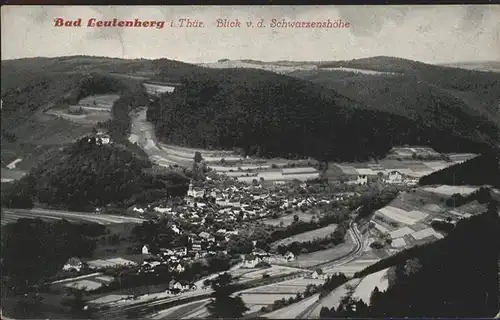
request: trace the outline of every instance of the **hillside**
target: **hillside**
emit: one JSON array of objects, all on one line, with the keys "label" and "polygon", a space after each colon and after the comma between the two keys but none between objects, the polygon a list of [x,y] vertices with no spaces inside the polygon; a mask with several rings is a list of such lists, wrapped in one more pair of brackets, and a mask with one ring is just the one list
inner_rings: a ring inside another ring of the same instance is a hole
[{"label": "hillside", "polygon": [[[500,245],[499,239],[496,235],[500,233],[500,220],[498,203],[490,202],[489,211],[481,215],[461,220],[447,237],[434,243],[409,249],[376,263],[355,276],[359,277],[392,267],[389,280],[389,287],[386,292],[372,293],[370,301],[363,301],[372,305],[367,306],[348,299],[335,310],[323,311],[322,315],[326,317],[426,317],[424,316],[458,318],[475,317],[493,317],[498,311],[499,288],[498,283],[498,249]],[[351,311],[349,305],[357,304],[356,312]]]},{"label": "hillside", "polygon": [[56,153],[42,162],[25,177],[15,183],[12,188],[2,195],[2,205],[9,207],[23,207],[32,202],[39,202],[54,207],[59,207],[78,211],[93,210],[97,207],[112,205],[125,208],[135,204],[144,204],[163,198],[167,195],[181,196],[185,194],[187,190],[188,178],[178,173],[166,173],[162,175],[156,175],[148,174],[146,170],[152,166],[147,160],[137,157],[129,151],[118,146],[100,144],[95,138],[84,137],[76,143]]},{"label": "hillside", "polygon": [[50,105],[60,102],[73,103],[90,94],[117,92],[123,91],[147,79],[155,79],[160,76],[164,78],[169,75],[176,78],[190,72],[191,69],[200,69],[192,65],[167,59],[151,60],[129,60],[100,57],[77,56],[69,57],[47,58],[31,58],[2,61],[1,71],[2,113],[2,128],[9,130],[32,116],[35,111],[46,108]]},{"label": "hillside", "polygon": [[[500,127],[500,110],[498,106],[500,99],[500,74],[495,73],[432,65],[410,60],[390,57],[374,57],[372,58],[322,63],[318,65],[318,70],[297,72],[290,75],[332,87],[349,97],[357,97],[369,107],[379,109],[389,108],[392,113],[400,109],[404,113],[411,112],[425,115],[429,110],[445,108],[441,112],[458,117],[474,116],[477,121],[483,122],[487,119],[494,120]],[[349,68],[353,70],[367,70],[394,74],[367,75],[352,73],[350,78],[339,77],[339,73],[344,73],[341,68]],[[446,100],[443,104],[439,105],[439,100]]]},{"label": "hillside", "polygon": [[491,185],[497,188],[500,188],[500,162],[499,158],[491,157],[481,156],[469,160],[463,163],[457,164],[438,171],[423,177],[419,181],[419,185],[445,184],[450,185],[475,185],[479,186],[484,185]]},{"label": "hillside", "polygon": [[[404,102],[406,94],[392,96],[390,90],[386,97],[393,99],[394,105],[385,105],[381,100],[376,108],[365,104],[370,94],[363,95],[360,91],[366,90],[363,86],[353,89],[350,97],[336,90],[291,77],[254,69],[212,69],[183,78],[183,85],[172,94],[161,98],[149,108],[148,119],[156,125],[157,135],[170,143],[207,148],[226,148],[240,147],[245,149],[247,153],[271,156],[290,156],[326,158],[333,160],[347,161],[385,155],[391,146],[398,144],[410,144],[429,145],[441,152],[461,151],[483,153],[498,140],[500,129],[481,115],[473,116],[473,112],[464,112],[456,102],[436,90],[431,93],[409,86],[420,105],[427,105],[431,100],[430,106],[415,112],[411,107],[398,110],[399,98]],[[391,83],[383,83],[380,87],[391,88]],[[425,92],[426,96],[421,96],[418,90]]]},{"label": "hillside", "polygon": [[[128,60],[99,57],[74,56],[54,58],[33,58],[1,61],[1,88],[2,96],[1,127],[2,167],[17,159],[22,159],[19,165],[22,170],[28,170],[36,164],[38,158],[48,156],[59,147],[73,143],[77,139],[92,132],[96,124],[77,123],[46,112],[52,109],[61,109],[78,103],[79,100],[92,95],[116,93],[122,96],[110,112],[114,121],[108,121],[104,126],[115,139],[122,141],[130,125],[128,118],[129,108],[144,104],[145,91],[142,84],[145,80],[155,79],[162,73],[162,79],[170,75],[174,78],[182,75],[193,68],[200,68],[184,63],[166,59],[152,60]],[[168,69],[168,75],[162,72]]]},{"label": "hillside", "polygon": [[486,61],[482,62],[461,62],[457,63],[441,64],[441,65],[450,67],[466,69],[481,71],[496,72],[500,72],[500,62],[498,61]]},{"label": "hillside", "polygon": [[[161,98],[150,107],[149,117],[156,126],[158,137],[167,142],[196,147],[244,148],[250,154],[327,158],[335,160],[352,160],[385,155],[391,146],[398,144],[430,145],[439,151],[487,153],[493,143],[500,139],[500,127],[494,124],[495,118],[500,122],[500,113],[492,103],[497,98],[499,80],[490,74],[428,65],[401,59],[383,57],[331,63],[279,62],[281,66],[299,69],[285,75],[251,69],[212,69],[166,59],[152,60],[128,60],[97,57],[75,56],[55,58],[37,58],[2,61],[2,150],[2,161],[4,165],[18,158],[36,158],[54,146],[66,145],[89,132],[90,128],[41,112],[55,106],[73,104],[87,95],[110,93],[120,94],[144,91],[139,88],[144,81],[183,81],[184,88],[177,90],[170,96]],[[113,115],[124,118],[114,125],[122,137],[129,123],[126,115],[133,105],[122,103],[113,108]],[[337,66],[366,69],[397,74],[370,75],[329,69]],[[258,66],[256,61],[242,60],[245,64]],[[273,67],[273,62],[260,64]],[[295,141],[289,145],[282,141]]]}]

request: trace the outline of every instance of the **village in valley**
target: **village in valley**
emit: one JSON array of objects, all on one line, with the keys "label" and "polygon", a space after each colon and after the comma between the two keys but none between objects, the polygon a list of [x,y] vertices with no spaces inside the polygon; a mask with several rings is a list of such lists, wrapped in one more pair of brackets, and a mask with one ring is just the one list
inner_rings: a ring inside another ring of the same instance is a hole
[{"label": "village in valley", "polygon": [[[424,146],[408,146],[394,147],[385,158],[361,162],[322,162],[311,158],[301,159],[267,158],[243,155],[240,150],[212,150],[183,147],[164,143],[156,139],[153,125],[146,118],[146,107],[138,107],[130,112],[131,125],[128,142],[141,150],[153,165],[150,172],[162,174],[168,172],[188,173],[191,178],[185,197],[170,196],[166,190],[161,199],[142,205],[133,205],[118,216],[112,206],[96,206],[92,215],[85,214],[84,219],[106,225],[96,234],[97,247],[88,258],[71,257],[57,274],[42,288],[44,301],[58,305],[73,295],[82,297],[83,310],[109,318],[121,318],[133,313],[142,312],[152,319],[202,317],[211,316],[208,310],[213,280],[228,274],[234,286],[233,293],[241,298],[247,309],[244,316],[319,318],[321,309],[339,304],[343,296],[350,296],[367,302],[373,289],[386,290],[390,273],[387,269],[359,278],[360,272],[382,260],[408,248],[442,239],[460,219],[479,214],[488,210],[486,204],[479,201],[489,187],[439,185],[419,186],[420,179],[437,171],[474,159],[477,155],[461,153],[445,154]],[[81,124],[92,126],[108,117],[117,95],[97,95],[83,99],[77,106],[65,111],[61,108],[49,109],[47,113]],[[102,147],[116,144],[104,128],[97,126],[84,140]],[[4,210],[2,218],[3,225],[34,213]],[[147,90],[153,96],[173,92],[175,87],[156,84]],[[77,216],[77,212],[43,211],[69,221]],[[12,173],[26,159],[16,159],[1,173]]]},{"label": "village in valley", "polygon": [[[479,189],[447,186],[421,188],[417,186],[418,178],[429,173],[474,158],[471,154],[440,155],[429,148],[395,147],[388,158],[372,163],[346,164],[329,163],[326,168],[313,160],[291,161],[268,165],[261,160],[247,158],[232,159],[229,154],[221,154],[230,160],[214,157],[214,151],[191,150],[191,155],[183,148],[183,164],[191,161],[194,174],[185,197],[156,202],[146,206],[135,206],[129,209],[129,214],[145,220],[142,224],[117,233],[112,252],[124,252],[124,255],[105,253],[98,259],[83,261],[77,258],[70,258],[61,272],[77,276],[53,282],[53,287],[87,291],[87,305],[106,314],[117,313],[120,308],[133,308],[138,303],[169,302],[176,297],[191,297],[210,293],[210,280],[226,272],[242,287],[239,293],[248,308],[247,315],[275,313],[273,305],[289,298],[298,303],[321,288],[339,274],[351,277],[368,266],[413,245],[434,241],[444,236],[431,225],[437,221],[446,221],[454,224],[461,218],[486,210],[480,205],[473,208],[444,208],[442,199],[455,194],[469,194]],[[389,195],[385,202],[372,210],[377,210],[371,222],[357,224],[360,209],[385,193]],[[294,179],[267,179],[257,176],[271,170],[286,176],[290,171]],[[364,291],[372,291],[375,286],[383,290],[387,275],[379,275],[378,279]],[[233,172],[250,173],[253,179],[241,181]],[[157,317],[168,317],[168,308],[158,313]],[[198,316],[208,315],[207,310],[200,307]],[[170,162],[168,169],[173,170],[181,167]],[[317,300],[316,308],[309,316],[319,312]],[[300,174],[305,172],[307,178],[300,180]],[[104,212],[106,208],[96,208],[96,212]],[[318,179],[328,177],[326,184]],[[312,173],[316,179],[309,178]]]},{"label": "village in valley", "polygon": [[[500,222],[500,67],[488,52],[492,38],[483,30],[458,30],[456,25],[493,26],[498,20],[494,9],[450,8],[436,15],[436,7],[417,11],[429,22],[444,16],[452,18],[450,26],[405,27],[407,9],[345,8],[341,6],[299,13],[295,8],[269,8],[257,17],[295,16],[301,18],[352,20],[349,28],[335,28],[333,37],[315,27],[297,32],[289,28],[253,28],[210,28],[209,20],[241,16],[235,8],[198,8],[195,13],[206,18],[206,28],[188,36],[201,41],[183,41],[184,30],[157,33],[153,39],[135,27],[115,32],[68,33],[63,47],[57,41],[69,28],[53,28],[48,8],[11,8],[3,17],[23,41],[11,41],[4,56],[2,42],[1,149],[1,292],[0,319],[281,319],[418,318],[431,315],[453,318],[489,318],[499,308],[496,263]],[[172,8],[132,8],[119,11],[113,8],[86,8],[100,17],[139,14],[173,21],[183,15]],[[57,32],[52,45],[40,46],[40,36]],[[259,46],[247,41],[252,30],[263,34]],[[463,33],[476,38],[457,53],[457,45],[463,46]],[[319,50],[295,50],[295,43],[305,43]],[[477,59],[474,68],[455,59]],[[240,37],[230,51],[218,49]],[[446,42],[439,35],[447,27],[450,35]],[[313,31],[316,44],[303,37]],[[393,33],[395,20],[403,32]],[[69,6],[56,15],[69,14]],[[286,40],[293,33],[293,45]]]}]

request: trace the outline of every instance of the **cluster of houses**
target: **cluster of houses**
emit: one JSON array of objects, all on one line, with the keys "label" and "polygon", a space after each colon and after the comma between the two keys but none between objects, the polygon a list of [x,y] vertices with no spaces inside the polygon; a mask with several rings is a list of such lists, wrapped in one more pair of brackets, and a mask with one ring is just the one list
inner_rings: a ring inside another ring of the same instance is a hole
[{"label": "cluster of houses", "polygon": [[290,262],[296,259],[295,255],[291,252],[287,252],[282,256],[269,253],[264,250],[256,248],[252,252],[252,253],[241,256],[242,260],[242,267],[247,268],[256,268],[262,262],[270,264],[281,264],[285,263]]},{"label": "cluster of houses", "polygon": [[[327,197],[326,195],[315,197],[310,196],[306,193],[302,194],[297,194],[292,197],[289,196],[287,187],[276,186],[272,189],[268,189],[258,185],[232,185],[228,187],[219,187],[212,185],[201,187],[195,187],[191,183],[188,192],[185,198],[185,205],[175,207],[155,207],[151,209],[158,213],[173,216],[188,221],[194,225],[206,226],[208,216],[216,222],[228,222],[233,223],[239,221],[244,221],[262,219],[270,216],[274,213],[300,209],[309,208],[322,204],[328,204],[332,201],[340,201],[356,195],[353,193],[349,194],[345,193]],[[134,208],[135,211],[143,213],[148,209]],[[305,188],[307,185],[304,183],[301,187]]]},{"label": "cluster of houses", "polygon": [[[387,176],[383,173],[376,176],[381,181],[387,184],[404,185],[414,185],[418,183],[418,179],[407,177],[400,172],[395,170],[394,170],[387,173]],[[349,182],[351,184],[362,185],[366,185],[370,182],[367,174],[359,174],[356,179]]]}]

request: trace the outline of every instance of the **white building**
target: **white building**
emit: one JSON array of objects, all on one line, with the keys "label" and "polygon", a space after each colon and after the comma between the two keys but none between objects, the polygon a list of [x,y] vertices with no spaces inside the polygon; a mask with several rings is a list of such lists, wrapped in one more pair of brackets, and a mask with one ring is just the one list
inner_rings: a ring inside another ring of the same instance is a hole
[{"label": "white building", "polygon": [[367,175],[358,175],[356,182],[356,184],[361,185],[366,185],[368,183],[368,179]]},{"label": "white building", "polygon": [[295,255],[293,253],[289,251],[290,252],[287,252],[284,256],[284,257],[287,261],[291,261],[295,260]]},{"label": "white building", "polygon": [[149,255],[149,247],[148,249],[147,245],[144,245],[142,248],[142,254],[147,255]]},{"label": "white building", "polygon": [[83,263],[80,259],[76,258],[70,258],[63,267],[63,271],[73,271],[80,272],[83,267]]},{"label": "white building", "polygon": [[255,268],[258,263],[262,261],[262,258],[252,254],[247,254],[249,255],[245,255],[244,259],[243,266],[247,268]]},{"label": "white building", "polygon": [[189,188],[187,194],[188,197],[199,198],[200,198],[204,197],[205,193],[205,190],[195,190],[193,187],[192,181],[189,185]]},{"label": "white building", "polygon": [[386,180],[387,183],[396,184],[400,184],[403,182],[403,178],[402,174],[398,171],[390,171],[388,177]]}]

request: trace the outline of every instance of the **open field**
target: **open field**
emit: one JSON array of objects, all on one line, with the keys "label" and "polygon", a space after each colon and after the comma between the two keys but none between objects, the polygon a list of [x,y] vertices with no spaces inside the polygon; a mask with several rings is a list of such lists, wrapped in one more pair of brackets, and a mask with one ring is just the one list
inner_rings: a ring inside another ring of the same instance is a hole
[{"label": "open field", "polygon": [[295,294],[289,294],[285,293],[279,294],[280,293],[275,294],[273,293],[265,294],[259,293],[255,294],[249,293],[241,293],[241,297],[243,301],[248,308],[253,308],[251,307],[258,306],[263,307],[274,303],[274,301],[279,300],[283,298],[288,299],[297,295]]},{"label": "open field", "polygon": [[204,160],[208,162],[220,162],[223,158],[227,161],[236,161],[241,160],[241,157],[237,155],[232,151],[224,150],[207,150],[199,148],[193,148],[183,147],[171,145],[160,143],[161,146],[170,154],[178,157],[187,159],[192,160],[194,156],[195,152],[200,152]]},{"label": "open field", "polygon": [[277,73],[281,74],[285,74],[297,71],[306,70],[316,70],[317,66],[313,64],[293,65],[288,65],[277,63],[257,63],[249,61],[239,60],[228,60],[211,63],[203,63],[198,65],[209,68],[223,69],[226,68],[245,68],[260,69]]},{"label": "open field", "polygon": [[392,239],[400,238],[413,233],[415,231],[406,226],[401,228],[400,228],[389,233]]},{"label": "open field", "polygon": [[[441,239],[445,236],[439,232],[436,232],[431,226],[432,219],[451,219],[455,221],[475,215],[479,214],[487,210],[486,206],[475,201],[456,208],[448,207],[443,200],[447,197],[457,192],[470,193],[479,187],[430,186],[432,187],[420,187],[407,192],[403,192],[386,207],[376,211],[372,221],[373,225],[371,241],[379,240],[384,233],[390,235],[392,242],[389,248],[377,250],[375,251],[389,253],[399,251],[403,249]],[[437,190],[440,192],[433,192]]]},{"label": "open field", "polygon": [[262,278],[265,273],[272,277],[277,276],[289,274],[301,271],[303,270],[285,266],[272,265],[272,266],[268,268],[258,269],[246,269],[244,268],[236,269],[229,272],[235,277],[239,277],[239,282],[245,282]]},{"label": "open field", "polygon": [[270,319],[295,319],[300,316],[301,313],[319,300],[319,294],[315,294],[298,302],[285,307],[266,314],[261,316]]},{"label": "open field", "polygon": [[133,266],[137,265],[135,262],[121,258],[113,258],[111,259],[101,260],[101,259],[89,261],[87,263],[91,269],[97,269],[113,267],[124,266]]},{"label": "open field", "polygon": [[376,286],[381,292],[387,289],[389,284],[387,277],[387,273],[388,269],[384,269],[375,273],[365,276],[357,286],[353,294],[353,298],[358,298],[362,300],[366,303],[369,304],[370,297],[371,293]]},{"label": "open field", "polygon": [[[408,160],[404,159],[400,160],[386,158],[378,161],[377,163],[373,162],[353,163],[331,163],[329,167],[337,167],[343,174],[350,175],[369,175],[374,176],[380,173],[387,174],[391,171],[397,171],[414,178],[419,178],[452,165],[472,158],[476,156],[472,154],[453,154],[452,162],[448,162],[440,160],[433,161],[415,160]],[[414,150],[419,148],[404,148],[407,152],[406,156],[410,158]],[[399,153],[404,152],[400,150]]]},{"label": "open field", "polygon": [[423,190],[443,195],[450,196],[456,193],[463,194],[461,195],[466,195],[471,193],[479,189],[479,187],[471,186],[457,186],[441,185],[437,187],[427,187],[423,188]]},{"label": "open field", "polygon": [[[16,128],[14,132],[18,138],[15,144],[17,145],[22,144],[24,145],[29,144],[35,147],[39,145],[50,145],[50,146],[67,144],[89,132],[93,127],[89,125],[85,126],[75,124],[70,121],[59,119],[53,116],[45,114],[39,114],[33,117],[35,118],[28,123],[24,123]],[[20,155],[15,158],[24,158],[26,155]],[[29,137],[25,135],[29,133]],[[4,146],[2,142],[2,150]]]},{"label": "open field", "polygon": [[112,118],[109,112],[100,110],[88,110],[85,108],[84,114],[69,114],[64,112],[60,110],[50,110],[46,113],[58,117],[59,117],[72,122],[76,124],[87,125],[97,124],[99,122],[103,122]]},{"label": "open field", "polygon": [[325,280],[321,279],[316,279],[303,277],[281,282],[268,285],[260,287],[252,288],[241,292],[255,294],[259,293],[268,294],[274,293],[279,294],[285,293],[294,294],[305,291],[306,287],[310,284],[315,285],[320,285],[324,284]]},{"label": "open field", "polygon": [[[14,169],[12,170],[4,168],[1,168],[1,178],[3,183],[5,178],[6,179],[10,181],[18,180],[22,178],[26,173],[25,171],[19,170]],[[7,182],[9,181],[4,181]]]},{"label": "open field", "polygon": [[294,242],[302,242],[311,241],[317,238],[323,238],[329,235],[334,232],[337,227],[335,223],[321,228],[317,229],[306,232],[299,234],[277,241],[272,244],[272,247],[277,247],[281,245],[288,245]]},{"label": "open field", "polygon": [[439,239],[443,238],[443,235],[442,235],[434,230],[433,228],[428,228],[423,230],[415,232],[411,234],[414,239],[417,240],[421,240],[425,238],[433,236]]},{"label": "open field", "polygon": [[337,308],[342,298],[349,293],[349,287],[356,287],[360,283],[361,279],[353,279],[345,284],[335,289],[329,294],[317,302],[313,308],[302,317],[305,319],[320,319],[320,314],[321,308],[326,307],[330,308],[334,307]]},{"label": "open field", "polygon": [[85,106],[96,107],[106,109],[109,111],[111,111],[112,106],[117,99],[119,98],[119,94],[103,94],[101,95],[97,95],[89,96],[84,98],[79,101],[78,105]]},{"label": "open field", "polygon": [[279,180],[277,181],[293,180],[298,179],[296,180],[304,181],[316,179],[319,177],[319,173],[306,173],[288,174],[284,174],[280,171],[264,171],[260,172],[259,171],[257,176],[247,177],[238,177],[238,180],[243,182],[247,182],[247,183],[251,182],[255,179],[260,180],[260,178],[264,178],[264,180],[274,180],[272,181]]},{"label": "open field", "polygon": [[355,245],[351,237],[347,236],[345,238],[345,242],[334,247],[329,249],[299,255],[296,260],[289,262],[288,265],[297,267],[306,268],[330,261],[338,258],[345,255],[355,248]]},{"label": "open field", "polygon": [[[79,101],[77,105],[72,105],[65,108],[58,107],[47,110],[46,113],[81,125],[93,125],[99,122],[103,122],[111,118],[111,111],[113,103],[120,97],[116,94],[105,94],[103,95],[97,95],[85,97]],[[78,112],[76,114],[71,112]]]},{"label": "open field", "polygon": [[381,259],[368,259],[360,258],[340,266],[336,266],[332,268],[324,268],[323,271],[326,274],[344,273],[345,275],[349,277],[369,266],[379,261]]},{"label": "open field", "polygon": [[163,310],[152,316],[152,319],[156,320],[165,319],[181,319],[184,317],[192,314],[208,304],[210,300],[206,298],[205,300],[197,301],[177,306],[164,310]]},{"label": "open field", "polygon": [[104,214],[84,213],[63,211],[40,209],[33,209],[29,210],[19,209],[2,209],[1,216],[1,222],[2,226],[12,222],[14,222],[21,218],[29,218],[33,219],[38,218],[45,220],[60,220],[64,219],[73,222],[83,221],[97,223],[103,225],[107,225],[127,223],[133,223],[140,224],[146,220],[133,217],[110,215]]},{"label": "open field", "polygon": [[31,119],[11,129],[10,132],[16,136],[16,141],[8,141],[2,138],[1,147],[1,154],[2,166],[6,166],[20,157],[22,161],[16,164],[16,169],[23,170],[29,170],[45,156],[47,152],[72,143],[77,139],[91,132],[93,125],[87,124],[77,124],[70,121],[47,114],[41,113],[33,115]]},{"label": "open field", "polygon": [[427,214],[417,211],[407,211],[397,208],[391,206],[387,206],[378,210],[377,210],[376,214],[380,214],[390,219],[406,225],[412,225],[428,216]]},{"label": "open field", "polygon": [[371,70],[364,69],[350,68],[342,67],[339,67],[335,68],[321,68],[321,70],[336,71],[340,71],[347,72],[364,74],[371,75],[397,75],[396,73],[388,72],[383,72]]},{"label": "open field", "polygon": [[297,215],[301,221],[308,222],[310,221],[313,216],[312,214],[305,213],[301,211],[298,211],[298,212],[280,217],[276,219],[269,218],[262,220],[263,223],[267,225],[271,225],[276,226],[280,225],[281,221],[282,221],[284,226],[290,225],[293,221],[294,220],[294,216]]},{"label": "open field", "polygon": [[143,84],[149,94],[155,94],[172,93],[175,89],[175,87],[173,86],[160,85],[156,84],[145,83]]}]

